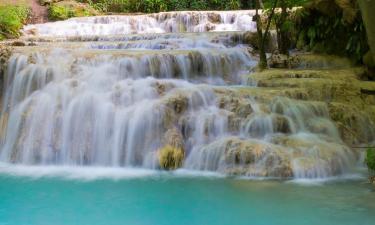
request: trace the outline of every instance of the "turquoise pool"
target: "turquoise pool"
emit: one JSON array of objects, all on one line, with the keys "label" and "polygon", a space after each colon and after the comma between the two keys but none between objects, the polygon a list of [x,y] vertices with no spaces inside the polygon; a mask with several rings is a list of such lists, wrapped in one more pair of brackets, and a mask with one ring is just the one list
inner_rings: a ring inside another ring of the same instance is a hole
[{"label": "turquoise pool", "polygon": [[25,167],[19,170],[3,171],[0,176],[0,225],[42,225],[47,224],[60,225],[71,224],[110,225],[114,224],[141,225],[273,225],[368,225],[375,223],[375,194],[372,186],[363,179],[340,179],[323,182],[305,182],[262,180],[253,180],[226,178],[210,174],[201,176],[182,172],[173,174],[148,171],[133,171],[89,169],[68,172],[54,168],[37,169]]}]

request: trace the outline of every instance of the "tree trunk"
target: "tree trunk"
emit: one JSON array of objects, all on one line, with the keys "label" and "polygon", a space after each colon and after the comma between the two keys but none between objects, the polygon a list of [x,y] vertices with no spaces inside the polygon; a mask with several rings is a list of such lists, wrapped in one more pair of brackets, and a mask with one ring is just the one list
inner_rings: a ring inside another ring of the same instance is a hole
[{"label": "tree trunk", "polygon": [[368,39],[368,43],[372,54],[372,59],[374,63],[375,61],[375,1],[373,0],[358,0],[362,16],[366,30]]},{"label": "tree trunk", "polygon": [[266,43],[268,39],[268,36],[271,23],[272,19],[274,15],[278,0],[275,0],[270,14],[267,20],[267,23],[266,28],[264,34],[263,32],[261,22],[261,18],[258,11],[260,6],[261,0],[256,0],[256,13],[255,17],[257,29],[257,33],[259,46],[259,54],[260,60],[258,65],[261,70],[266,69],[268,65],[267,64],[266,51],[265,53],[266,47]]},{"label": "tree trunk", "polygon": [[259,14],[258,12],[260,4],[259,0],[256,0],[256,13],[255,17],[256,23],[258,40],[259,50],[259,62],[258,67],[262,70],[267,68],[267,60],[266,56],[264,43],[263,39],[264,39],[266,35],[263,35],[263,31],[261,23],[261,19]]}]

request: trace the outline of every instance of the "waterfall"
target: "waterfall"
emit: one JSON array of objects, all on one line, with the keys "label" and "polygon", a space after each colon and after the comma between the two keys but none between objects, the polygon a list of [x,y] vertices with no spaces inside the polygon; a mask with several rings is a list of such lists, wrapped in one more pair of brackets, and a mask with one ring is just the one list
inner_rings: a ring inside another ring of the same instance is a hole
[{"label": "waterfall", "polygon": [[36,35],[45,37],[56,36],[64,36],[107,35],[134,34],[157,33],[166,33],[170,32],[174,33],[183,32],[197,32],[220,31],[242,31],[255,30],[255,22],[252,21],[252,16],[256,14],[254,10],[246,11],[229,11],[225,12],[211,11],[205,11],[193,12],[189,11],[183,12],[167,12],[152,14],[141,15],[103,16],[75,18],[52,23],[29,25],[24,28],[24,33],[30,35]]},{"label": "waterfall", "polygon": [[278,96],[267,102],[261,102],[251,96],[242,96],[236,87],[241,84],[241,76],[249,73],[256,64],[256,59],[247,51],[250,46],[232,37],[255,29],[252,20],[253,11],[230,11],[226,12],[172,12],[144,15],[87,17],[43,24],[29,25],[24,28],[24,39],[35,41],[36,45],[17,48],[8,63],[1,112],[2,131],[0,158],[2,162],[30,165],[60,165],[159,168],[157,151],[164,146],[171,133],[178,133],[174,137],[180,138],[185,152],[184,169],[213,171],[236,175],[281,177],[318,178],[341,174],[352,167],[355,156],[339,137],[337,129],[329,117],[327,106],[323,103],[294,100]]}]

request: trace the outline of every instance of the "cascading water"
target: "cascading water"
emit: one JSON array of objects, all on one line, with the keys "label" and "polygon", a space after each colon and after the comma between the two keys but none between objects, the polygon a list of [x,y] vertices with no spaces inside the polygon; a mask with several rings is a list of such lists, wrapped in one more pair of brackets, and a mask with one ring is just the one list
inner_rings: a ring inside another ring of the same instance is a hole
[{"label": "cascading water", "polygon": [[235,40],[234,36],[255,28],[252,19],[253,11],[234,11],[230,12],[176,12],[134,16],[109,16],[78,18],[53,23],[30,25],[24,28],[25,39],[34,41],[38,45],[18,48],[9,60],[3,96],[1,123],[5,130],[2,134],[0,158],[2,162],[35,165],[67,165],[158,168],[158,150],[168,142],[169,135],[179,138],[185,152],[184,169],[215,171],[230,174],[257,176],[316,178],[331,176],[342,173],[354,165],[355,156],[340,138],[334,124],[330,121],[326,104],[300,101],[277,97],[268,102],[261,102],[251,96],[243,96],[238,89],[242,75],[247,74],[256,64],[256,60],[248,51],[248,46]]},{"label": "cascading water", "polygon": [[129,16],[102,16],[92,17],[74,18],[64,21],[43,24],[29,25],[24,30],[25,34],[43,36],[41,37],[59,36],[70,37],[68,36],[105,35],[155,33],[197,32],[218,31],[243,31],[255,29],[255,23],[251,20],[256,11],[250,10],[248,11],[229,11],[225,12],[205,11],[193,12],[189,11],[183,12],[167,12],[152,14]]}]

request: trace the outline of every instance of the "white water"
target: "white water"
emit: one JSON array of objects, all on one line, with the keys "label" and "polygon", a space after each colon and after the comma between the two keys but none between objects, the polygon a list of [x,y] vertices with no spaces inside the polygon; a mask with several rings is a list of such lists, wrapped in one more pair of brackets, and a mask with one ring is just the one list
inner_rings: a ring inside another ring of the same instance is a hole
[{"label": "white water", "polygon": [[[256,64],[255,58],[248,53],[248,46],[234,42],[232,36],[242,34],[237,32],[206,33],[154,34],[165,32],[178,32],[182,22],[186,31],[206,32],[204,24],[218,13],[220,20],[215,25],[214,31],[232,30],[243,31],[252,29],[251,11],[234,12],[178,12],[136,16],[113,16],[72,19],[60,22],[25,26],[25,38],[49,37],[48,42],[39,42],[38,46],[19,48],[9,61],[3,96],[1,145],[0,160],[7,163],[15,163],[22,166],[33,165],[43,165],[52,168],[83,166],[117,168],[119,167],[158,169],[158,149],[164,145],[165,135],[173,131],[181,134],[186,156],[184,169],[216,172],[255,177],[323,178],[344,173],[355,165],[355,156],[340,138],[336,128],[329,118],[327,106],[322,103],[299,101],[278,97],[269,102],[259,102],[250,96],[238,97],[235,87],[227,86],[240,83],[242,75],[247,74]],[[86,37],[93,34],[101,38]]]},{"label": "white water", "polygon": [[252,20],[252,16],[256,13],[252,10],[246,11],[230,11],[222,12],[216,11],[188,12],[168,12],[153,14],[122,16],[104,16],[90,17],[74,18],[64,21],[43,24],[29,25],[24,28],[24,33],[30,35],[36,35],[44,37],[57,36],[77,36],[96,35],[100,36],[105,35],[133,34],[179,32],[196,32],[219,31],[248,31],[255,30],[255,24]]}]

